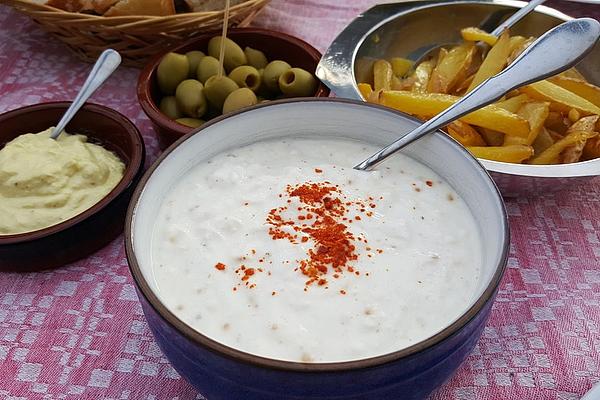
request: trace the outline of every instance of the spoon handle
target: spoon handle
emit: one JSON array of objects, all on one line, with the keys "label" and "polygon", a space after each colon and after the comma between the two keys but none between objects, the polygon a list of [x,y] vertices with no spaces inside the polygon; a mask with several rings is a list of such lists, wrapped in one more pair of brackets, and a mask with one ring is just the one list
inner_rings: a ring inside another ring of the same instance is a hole
[{"label": "spoon handle", "polygon": [[111,49],[107,49],[101,54],[76,97],[59,122],[50,137],[56,139],[77,112],[86,101],[97,89],[114,71],[118,67],[121,62],[121,58],[118,52]]},{"label": "spoon handle", "polygon": [[497,100],[512,89],[540,80],[566,70],[579,62],[592,48],[600,36],[600,22],[590,18],[573,19],[564,23],[547,32],[530,45],[525,51],[504,70],[498,74],[486,80],[450,107],[354,167],[359,170],[368,170],[408,144],[426,135],[471,112]]},{"label": "spoon handle", "polygon": [[498,38],[503,32],[506,29],[513,26],[515,24],[525,16],[537,6],[545,2],[545,0],[531,0],[525,6],[521,8],[502,23],[490,33]]}]

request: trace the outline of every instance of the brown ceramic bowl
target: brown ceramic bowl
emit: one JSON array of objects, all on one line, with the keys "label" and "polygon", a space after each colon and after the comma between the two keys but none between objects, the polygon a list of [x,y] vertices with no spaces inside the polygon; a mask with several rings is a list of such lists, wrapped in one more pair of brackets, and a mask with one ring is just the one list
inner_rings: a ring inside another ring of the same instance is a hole
[{"label": "brown ceramic bowl", "polygon": [[[89,209],[65,221],[47,228],[25,233],[10,235],[0,235],[0,270],[29,271],[56,267],[82,258],[99,249],[118,236],[123,230],[126,211],[132,193],[143,172],[145,153],[143,140],[135,125],[120,113],[103,106],[92,104],[85,104],[65,129],[69,132],[74,132],[87,135],[90,141],[97,143],[114,152],[126,165],[124,176],[116,187],[105,197]],[[0,149],[5,144],[21,134],[38,132],[55,125],[71,103],[65,102],[53,102],[29,106],[13,110],[0,115]]]},{"label": "brown ceramic bowl", "polygon": [[[220,35],[222,31],[214,31],[199,36],[190,41],[172,48],[167,51],[156,56],[146,65],[139,77],[137,89],[138,99],[142,108],[149,118],[158,134],[160,147],[164,149],[181,137],[195,129],[180,124],[163,114],[158,107],[160,95],[156,79],[156,70],[160,61],[167,52],[185,53],[192,50],[200,50],[206,53],[208,42],[212,37]],[[309,44],[298,38],[279,32],[257,28],[238,28],[229,30],[227,36],[243,48],[247,46],[263,51],[270,61],[278,59],[286,61],[293,67],[298,67],[314,72],[321,57],[321,53]],[[330,91],[326,86],[319,82],[317,90],[313,97],[328,97]]]}]

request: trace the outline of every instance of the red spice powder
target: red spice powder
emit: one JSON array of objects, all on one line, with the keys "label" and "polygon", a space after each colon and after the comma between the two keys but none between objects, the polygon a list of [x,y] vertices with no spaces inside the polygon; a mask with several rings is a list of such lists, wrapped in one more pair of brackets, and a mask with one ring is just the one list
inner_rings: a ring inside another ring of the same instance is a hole
[{"label": "red spice powder", "polygon": [[[354,220],[361,221],[361,215],[348,215],[352,208],[355,212],[360,212],[367,217],[371,217],[375,214],[366,208],[376,208],[373,197],[368,198],[369,204],[360,200],[350,201],[345,197],[337,185],[325,182],[307,182],[295,185],[287,185],[285,193],[279,194],[279,198],[286,197],[284,206],[271,209],[267,214],[266,222],[269,226],[268,233],[273,240],[286,240],[293,244],[306,243],[310,241],[313,245],[307,249],[306,258],[297,261],[294,271],[298,271],[306,278],[304,292],[313,283],[328,289],[328,274],[337,280],[345,271],[359,277],[360,273],[351,263],[359,258],[355,242],[368,243],[365,237],[355,237],[348,227]],[[249,279],[258,272],[263,273],[263,268],[251,268],[241,263],[235,271],[242,281],[233,290],[244,286],[251,289],[257,286]],[[248,262],[257,252],[252,248],[247,255],[239,257],[239,261]],[[300,206],[294,206],[292,216],[288,204],[292,203],[292,199],[296,199]],[[214,267],[219,270],[224,270],[227,266],[219,261]],[[257,263],[263,263],[267,261],[264,257],[259,257]],[[319,173],[323,171],[315,168],[315,172]],[[290,260],[286,260],[283,264],[290,264]],[[343,290],[339,290],[342,295],[347,293]],[[271,275],[271,271],[266,271],[267,275]],[[277,293],[272,291],[273,297]],[[367,247],[367,252],[372,249]]]},{"label": "red spice powder", "polygon": [[[288,207],[281,207],[272,210],[267,217],[267,223],[270,224],[269,233],[273,240],[287,239],[291,243],[295,244],[299,241],[297,235],[289,232],[292,231],[302,235],[300,242],[305,243],[311,240],[315,245],[307,250],[307,258],[299,260],[299,271],[308,278],[305,283],[307,287],[314,283],[323,286],[328,282],[326,276],[330,270],[334,272],[333,276],[337,278],[345,271],[354,272],[354,268],[348,264],[358,259],[355,243],[356,238],[342,221],[353,222],[346,217],[348,207],[356,203],[343,200],[339,188],[326,181],[317,183],[313,182],[307,182],[293,186],[288,185],[286,189],[287,195],[291,198],[297,198],[302,205],[297,208],[299,215],[294,219],[284,219],[281,215]],[[360,216],[356,216],[355,220],[360,220]]]},{"label": "red spice powder", "polygon": [[226,266],[226,265],[220,262],[215,265],[215,267],[216,269],[221,271],[225,270]]},{"label": "red spice powder", "polygon": [[243,270],[244,272],[244,274],[242,278],[242,281],[247,281],[255,272],[254,268],[247,268]]}]

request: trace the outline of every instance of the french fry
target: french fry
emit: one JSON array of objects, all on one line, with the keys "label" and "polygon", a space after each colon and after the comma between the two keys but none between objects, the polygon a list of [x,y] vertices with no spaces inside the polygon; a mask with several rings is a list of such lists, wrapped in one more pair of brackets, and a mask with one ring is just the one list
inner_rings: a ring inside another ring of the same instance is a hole
[{"label": "french fry", "polygon": [[466,41],[473,41],[471,42],[481,41],[486,43],[492,47],[497,41],[499,39],[495,36],[487,32],[475,27],[469,27],[461,29],[461,34],[462,38]]},{"label": "french fry", "polygon": [[540,154],[531,160],[531,164],[537,165],[552,164],[556,164],[560,163],[560,154],[568,147],[581,142],[585,143],[585,141],[598,135],[598,132],[580,131],[572,131],[563,138],[555,143]]},{"label": "french fry", "polygon": [[464,146],[486,146],[486,143],[477,131],[469,125],[459,120],[451,123],[447,126],[448,134]]},{"label": "french fry", "polygon": [[411,90],[415,83],[415,78],[416,77],[412,76],[406,78],[402,78],[400,79],[394,76],[392,78],[391,86],[391,90]]},{"label": "french fry", "polygon": [[547,101],[551,102],[550,109],[556,111],[568,113],[572,107],[577,110],[581,115],[600,115],[600,108],[584,98],[577,95],[572,92],[546,80],[544,80],[525,86],[519,90],[535,99],[543,101]]},{"label": "french fry", "polygon": [[367,102],[375,104],[379,104],[379,96],[381,92],[382,91],[372,91],[368,96],[366,100],[367,100]]},{"label": "french fry", "polygon": [[404,90],[402,89],[397,89],[399,88],[403,88],[405,83],[405,80],[397,77],[397,76],[393,74],[391,80],[390,86],[390,90]]},{"label": "french fry", "polygon": [[559,76],[575,79],[587,82],[585,78],[576,68],[573,67],[563,72],[558,75]]},{"label": "french fry", "polygon": [[476,51],[473,44],[464,44],[453,48],[442,58],[440,58],[437,65],[433,70],[427,86],[427,91],[431,93],[449,93],[459,80],[463,79]]},{"label": "french fry", "polygon": [[547,79],[552,83],[557,85],[585,99],[600,108],[600,88],[588,83],[583,80],[568,77],[560,75]]},{"label": "french fry", "polygon": [[587,138],[585,141],[580,141],[572,145],[565,148],[560,155],[559,159],[559,163],[567,164],[568,163],[573,163],[579,161],[582,155],[584,146],[587,142]]},{"label": "french fry", "polygon": [[575,109],[572,109],[568,112],[567,116],[570,121],[574,123],[574,122],[578,121],[581,117],[580,113]]},{"label": "french fry", "polygon": [[554,140],[546,128],[542,127],[538,135],[532,145],[534,149],[534,154],[540,154],[548,148],[554,144]]},{"label": "french fry", "polygon": [[461,96],[465,94],[468,88],[474,77],[473,73],[470,76],[465,79],[460,83],[459,83],[455,89],[453,94],[456,95]]},{"label": "french fry", "polygon": [[363,99],[367,100],[373,91],[373,90],[370,84],[364,83],[359,83],[358,85],[358,89]]},{"label": "french fry", "polygon": [[398,57],[391,57],[390,62],[394,75],[401,78],[405,76],[413,66],[413,61],[404,58]]},{"label": "french fry", "polygon": [[520,95],[509,98],[505,100],[494,103],[497,106],[513,113],[517,113],[517,112],[521,107],[524,103],[531,99],[525,94],[520,94]]},{"label": "french fry", "polygon": [[596,136],[587,140],[583,149],[583,153],[582,155],[583,159],[588,160],[596,158],[600,158],[600,136]]},{"label": "french fry", "polygon": [[548,116],[545,122],[545,127],[562,135],[564,135],[572,123],[567,117],[563,116],[560,112],[554,111],[550,111]]},{"label": "french fry", "polygon": [[510,50],[510,38],[508,33],[506,30],[500,37],[494,46],[489,51],[487,55],[476,74],[467,91],[468,93],[485,80],[501,71],[506,65]]},{"label": "french fry", "polygon": [[516,35],[518,36],[511,36],[510,39],[510,49],[511,53],[516,50],[522,47],[526,40],[529,40],[525,38],[526,37]]},{"label": "french fry", "polygon": [[435,63],[434,67],[440,64],[441,61],[447,56],[448,52],[449,51],[445,48],[443,47],[438,50],[438,53],[435,59]]},{"label": "french fry", "polygon": [[[579,156],[587,160],[600,157],[600,136],[596,136],[588,139],[585,143],[579,154]],[[600,119],[600,116],[595,115],[593,116],[583,117],[572,125],[570,129],[575,130],[581,130],[590,132],[597,131],[597,125]],[[572,155],[565,150],[564,158],[563,162],[567,162],[567,158]],[[577,156],[578,147],[574,147],[573,151]]]},{"label": "french fry", "polygon": [[509,55],[507,61],[507,65],[511,63],[528,47],[535,41],[534,37],[527,38],[527,39],[517,36],[511,37],[511,41],[510,45],[511,47]]},{"label": "french fry", "polygon": [[[508,92],[503,99],[469,114],[445,127],[447,134],[466,147],[470,148],[478,157],[507,162],[548,163],[568,163],[600,157],[600,88],[588,82],[574,67],[557,75]],[[358,80],[372,85],[359,85],[360,92],[367,101],[393,108],[426,120],[435,116],[453,104],[486,79],[498,73],[527,49],[535,39],[535,37],[511,36],[506,31],[498,38],[477,28],[470,27],[460,30],[464,40],[462,44],[440,49],[436,56],[416,65],[409,60],[398,57],[373,62],[373,58],[358,58],[368,64],[356,75]],[[492,46],[485,58],[480,55],[484,48],[474,42],[485,42]]]},{"label": "french fry", "polygon": [[373,67],[374,77],[374,91],[383,90],[390,90],[391,86],[391,82],[393,73],[391,64],[388,61],[380,59],[375,62]]},{"label": "french fry", "polygon": [[[379,96],[379,104],[386,106],[426,119],[438,114],[459,100],[459,97],[445,94],[427,93],[421,93],[402,91],[382,91]],[[506,134],[527,137],[529,133],[529,123],[524,119],[513,113],[507,111],[494,105],[488,105],[461,118],[462,121],[474,125],[496,130]]]},{"label": "french fry", "polygon": [[589,131],[591,132],[596,130],[596,125],[600,119],[600,115],[594,115],[581,118],[572,125],[569,129],[567,133],[574,131]]},{"label": "french fry", "polygon": [[481,48],[477,46],[474,47],[475,53],[472,58],[471,62],[466,72],[465,76],[468,77],[472,77],[471,79],[475,77],[475,75],[481,66],[483,62],[483,57],[481,53]]},{"label": "french fry", "polygon": [[[586,141],[580,141],[565,148],[560,155],[560,163],[571,163],[579,161],[583,154],[583,151],[587,143],[587,139]],[[596,115],[581,118],[573,123],[567,132],[567,134],[578,131],[590,132],[591,135],[596,129],[596,125],[600,117]]]},{"label": "french fry", "polygon": [[475,157],[490,160],[514,163],[520,163],[530,158],[535,153],[532,147],[524,145],[512,145],[510,146],[506,146],[466,147]]},{"label": "french fry", "polygon": [[554,143],[564,138],[566,136],[550,129],[549,129],[547,130]]},{"label": "french fry", "polygon": [[527,138],[505,135],[503,145],[514,145],[519,144],[528,145],[532,145],[544,125],[544,123],[549,113],[549,103],[545,102],[529,102],[522,105],[517,112],[518,115],[526,119],[529,123],[530,130]]},{"label": "french fry", "polygon": [[428,60],[421,63],[416,67],[413,75],[414,79],[414,83],[411,91],[420,92],[425,92],[432,72],[435,65],[433,60]]},{"label": "french fry", "polygon": [[488,146],[502,146],[504,139],[504,134],[500,132],[490,129],[480,127],[478,130],[480,134]]}]

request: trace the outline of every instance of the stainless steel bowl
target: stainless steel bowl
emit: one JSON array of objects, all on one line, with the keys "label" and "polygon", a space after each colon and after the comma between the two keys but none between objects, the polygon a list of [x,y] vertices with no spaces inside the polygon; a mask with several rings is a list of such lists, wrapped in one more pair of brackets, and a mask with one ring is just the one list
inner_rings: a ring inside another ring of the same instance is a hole
[{"label": "stainless steel bowl", "polygon": [[[464,0],[460,1],[425,1],[383,4],[375,6],[359,16],[336,38],[323,56],[317,68],[317,75],[337,96],[355,99],[361,99],[356,82],[371,81],[373,61],[380,58],[406,57],[432,45],[451,42],[460,40],[460,28],[479,25],[484,21],[491,22],[507,15],[526,4],[525,2],[509,0]],[[479,159],[491,174],[504,196],[533,196],[551,191],[558,191],[594,178],[600,175],[600,159],[570,164],[543,166],[524,165],[490,161]],[[518,23],[512,30],[513,34],[538,36],[553,27],[572,18],[554,9],[539,5],[535,11]],[[600,43],[593,50],[577,67],[591,83],[600,84]]]}]

